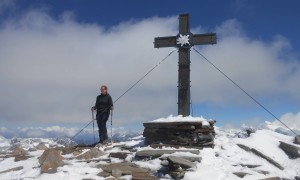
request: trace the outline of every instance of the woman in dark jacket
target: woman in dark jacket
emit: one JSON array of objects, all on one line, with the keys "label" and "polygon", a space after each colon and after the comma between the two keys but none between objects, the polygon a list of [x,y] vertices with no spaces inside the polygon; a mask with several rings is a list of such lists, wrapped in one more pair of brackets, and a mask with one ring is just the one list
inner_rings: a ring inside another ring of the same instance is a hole
[{"label": "woman in dark jacket", "polygon": [[99,143],[106,143],[108,142],[108,138],[107,131],[106,122],[108,121],[110,113],[110,110],[113,110],[113,102],[111,96],[109,95],[107,86],[103,85],[102,85],[100,90],[101,92],[101,94],[97,96],[96,102],[94,107],[92,107],[92,111],[95,110],[97,111],[96,118],[98,126],[99,132],[99,136],[100,140]]}]

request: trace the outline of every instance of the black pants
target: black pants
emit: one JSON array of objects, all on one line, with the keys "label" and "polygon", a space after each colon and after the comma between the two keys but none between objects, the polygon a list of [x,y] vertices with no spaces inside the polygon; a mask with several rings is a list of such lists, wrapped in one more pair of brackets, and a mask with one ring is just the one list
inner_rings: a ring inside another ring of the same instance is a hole
[{"label": "black pants", "polygon": [[106,123],[108,120],[110,113],[110,111],[106,112],[103,112],[99,113],[98,112],[96,118],[99,131],[99,134],[100,142],[103,142],[104,140],[108,140],[107,130]]}]

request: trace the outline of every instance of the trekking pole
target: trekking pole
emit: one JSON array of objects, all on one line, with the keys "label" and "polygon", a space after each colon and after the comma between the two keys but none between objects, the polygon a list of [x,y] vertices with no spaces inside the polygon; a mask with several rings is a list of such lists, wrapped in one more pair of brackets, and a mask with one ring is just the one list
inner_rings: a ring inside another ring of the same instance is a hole
[{"label": "trekking pole", "polygon": [[95,139],[94,126],[94,119],[95,121],[94,114],[94,110],[92,110],[92,114],[93,126],[93,133],[94,145],[95,143]]},{"label": "trekking pole", "polygon": [[113,110],[111,110],[111,145],[112,143],[112,126],[113,114]]}]

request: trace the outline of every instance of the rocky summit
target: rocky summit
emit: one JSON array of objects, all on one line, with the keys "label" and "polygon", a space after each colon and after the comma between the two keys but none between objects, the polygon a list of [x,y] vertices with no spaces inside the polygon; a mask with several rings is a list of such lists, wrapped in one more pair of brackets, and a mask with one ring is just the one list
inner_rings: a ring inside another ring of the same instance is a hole
[{"label": "rocky summit", "polygon": [[[53,139],[40,139],[37,144],[36,140],[21,139],[10,141],[10,146],[6,146],[0,154],[0,180],[23,179],[70,179],[81,180],[85,179],[104,180],[116,179],[129,180],[183,179],[191,180],[208,179],[214,180],[221,179],[229,180],[234,179],[299,179],[300,173],[300,159],[298,156],[300,145],[294,143],[295,138],[292,136],[281,134],[270,129],[256,129],[250,133],[245,130],[226,129],[214,127],[214,147],[213,147],[172,146],[163,144],[149,145],[145,142],[145,137],[140,136],[120,142],[116,142],[106,145],[99,144],[94,147],[86,146],[75,146],[56,144]],[[14,160],[18,157],[18,161]]]}]

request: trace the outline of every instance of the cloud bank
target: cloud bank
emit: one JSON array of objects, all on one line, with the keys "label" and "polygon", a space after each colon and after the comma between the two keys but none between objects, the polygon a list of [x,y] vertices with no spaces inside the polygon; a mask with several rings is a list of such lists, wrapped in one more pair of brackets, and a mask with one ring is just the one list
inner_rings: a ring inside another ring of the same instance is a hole
[{"label": "cloud bank", "polygon": [[[154,37],[176,35],[178,26],[177,17],[155,17],[139,20],[129,20],[113,27],[108,27],[98,24],[79,23],[70,13],[62,14],[59,19],[52,18],[47,12],[40,10],[30,10],[18,18],[12,18],[1,23],[0,30],[0,121],[2,127],[9,123],[26,125],[51,124],[76,124],[88,122],[91,116],[90,107],[94,104],[100,85],[107,84],[114,99],[118,97],[137,80],[170,52],[173,48],[166,48],[154,49],[153,45]],[[197,27],[192,30],[195,34],[214,30],[218,35],[218,44],[213,46],[196,47],[234,80],[256,97],[279,100],[285,98],[295,102],[299,101],[300,95],[299,86],[300,73],[299,59],[294,56],[288,39],[279,35],[274,35],[273,41],[269,42],[249,38],[238,21],[230,19],[212,29],[204,31],[202,27]],[[178,56],[175,52],[149,76],[121,99],[116,104],[114,117],[116,125],[121,125],[150,120],[177,113],[177,62]],[[191,74],[193,103],[209,103],[222,106],[237,105],[249,105],[249,100],[236,89],[223,77],[193,51],[191,52],[192,68]]]}]

